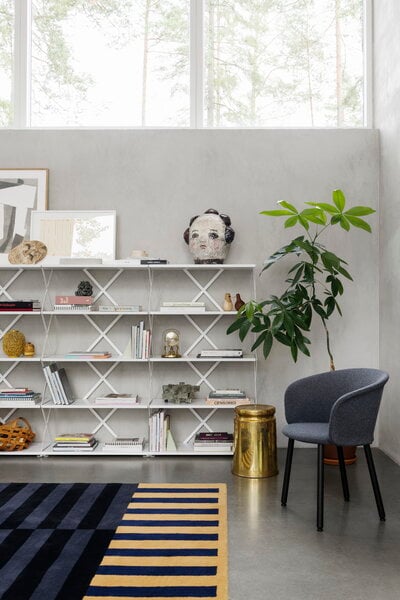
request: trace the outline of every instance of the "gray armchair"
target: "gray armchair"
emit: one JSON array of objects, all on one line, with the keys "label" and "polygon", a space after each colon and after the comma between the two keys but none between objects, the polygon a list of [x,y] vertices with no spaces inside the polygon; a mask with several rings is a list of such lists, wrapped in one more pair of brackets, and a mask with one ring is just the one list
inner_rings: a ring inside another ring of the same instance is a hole
[{"label": "gray armchair", "polygon": [[343,492],[345,501],[349,501],[350,498],[342,446],[352,446],[363,445],[380,519],[385,521],[385,513],[370,447],[372,441],[383,389],[389,378],[387,373],[378,369],[354,368],[323,373],[303,378],[292,383],[285,392],[285,412],[287,423],[282,432],[289,438],[281,500],[281,505],[286,507],[294,445],[295,440],[317,444],[318,448],[317,520],[317,531],[323,531],[324,448],[325,444],[334,444],[337,448]]}]

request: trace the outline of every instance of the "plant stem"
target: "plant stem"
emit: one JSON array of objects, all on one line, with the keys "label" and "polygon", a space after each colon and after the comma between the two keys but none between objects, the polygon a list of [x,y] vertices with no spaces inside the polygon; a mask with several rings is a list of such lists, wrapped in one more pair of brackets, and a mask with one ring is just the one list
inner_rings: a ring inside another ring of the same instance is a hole
[{"label": "plant stem", "polygon": [[326,324],[325,320],[322,316],[321,318],[326,336],[326,342],[328,354],[330,358],[330,370],[334,372],[335,368],[333,356],[331,352],[330,345],[329,333]]}]

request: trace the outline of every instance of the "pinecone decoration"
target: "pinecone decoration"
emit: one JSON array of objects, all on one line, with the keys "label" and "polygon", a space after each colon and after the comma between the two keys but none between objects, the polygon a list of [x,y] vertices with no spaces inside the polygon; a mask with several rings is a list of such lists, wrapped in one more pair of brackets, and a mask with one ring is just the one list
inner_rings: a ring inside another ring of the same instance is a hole
[{"label": "pinecone decoration", "polygon": [[77,291],[76,289],[75,295],[80,296],[91,296],[93,293],[93,289],[91,284],[87,281],[81,281],[78,286]]}]

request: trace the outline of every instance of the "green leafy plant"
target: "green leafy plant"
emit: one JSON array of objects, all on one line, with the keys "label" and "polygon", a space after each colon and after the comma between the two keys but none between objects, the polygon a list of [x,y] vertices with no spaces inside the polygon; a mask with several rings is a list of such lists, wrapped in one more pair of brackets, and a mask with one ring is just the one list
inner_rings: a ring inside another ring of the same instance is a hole
[{"label": "green leafy plant", "polygon": [[365,206],[356,206],[345,210],[346,200],[342,190],[334,190],[332,194],[333,203],[306,202],[307,208],[300,211],[293,205],[285,201],[278,202],[280,209],[263,211],[260,214],[272,217],[285,217],[284,227],[289,228],[299,225],[306,232],[278,250],[265,261],[261,273],[283,258],[295,254],[300,259],[288,270],[287,287],[280,296],[272,295],[264,301],[259,302],[252,300],[245,304],[238,312],[237,318],[227,330],[228,334],[238,331],[241,342],[251,332],[256,334],[256,340],[252,347],[252,351],[261,346],[266,359],[270,353],[275,340],[289,347],[294,361],[297,361],[299,351],[308,356],[310,341],[306,334],[310,329],[314,314],[320,318],[324,328],[331,369],[335,369],[327,323],[330,316],[336,311],[342,315],[337,299],[344,293],[343,278],[352,280],[345,261],[327,248],[321,243],[320,238],[327,228],[340,225],[347,233],[353,226],[371,233],[371,226],[362,218],[375,212],[372,208]]}]

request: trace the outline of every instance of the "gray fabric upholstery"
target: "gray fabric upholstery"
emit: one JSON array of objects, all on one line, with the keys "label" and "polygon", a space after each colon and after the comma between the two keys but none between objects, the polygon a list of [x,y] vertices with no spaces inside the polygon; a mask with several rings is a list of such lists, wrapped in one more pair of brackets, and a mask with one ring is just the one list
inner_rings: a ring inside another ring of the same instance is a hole
[{"label": "gray fabric upholstery", "polygon": [[327,372],[300,379],[289,385],[285,393],[285,413],[288,424],[282,431],[289,438],[305,442],[320,444],[328,443],[340,446],[371,444],[383,390],[390,376],[385,372],[377,369],[361,368],[354,368]]}]

